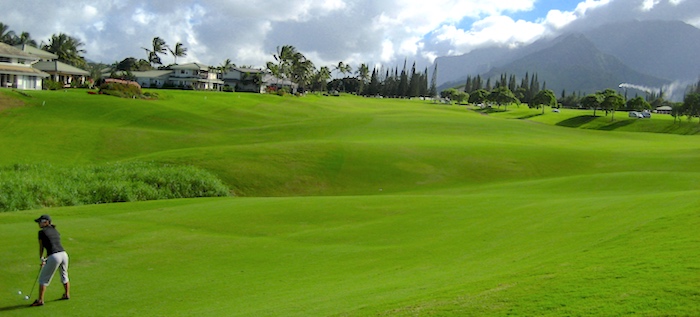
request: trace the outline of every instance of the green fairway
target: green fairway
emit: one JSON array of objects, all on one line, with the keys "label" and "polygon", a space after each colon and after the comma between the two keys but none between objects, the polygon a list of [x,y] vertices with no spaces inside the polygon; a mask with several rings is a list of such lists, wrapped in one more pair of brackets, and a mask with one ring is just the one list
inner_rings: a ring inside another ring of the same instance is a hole
[{"label": "green fairway", "polygon": [[[0,166],[35,163],[74,166],[115,162],[152,162],[194,166],[215,173],[238,197],[184,199],[83,206],[0,213],[0,238],[4,243],[0,260],[0,316],[167,316],[541,316],[700,316],[700,212],[700,143],[692,131],[697,122],[676,127],[670,116],[609,126],[606,116],[586,121],[587,111],[555,113],[512,107],[505,113],[480,114],[470,108],[435,104],[428,101],[315,96],[297,97],[211,92],[158,91],[161,100],[129,100],[86,94],[83,90],[27,92],[25,96],[4,89],[0,117]],[[57,277],[49,288],[45,307],[29,308],[18,291],[29,293],[38,268],[35,224],[32,220],[44,212],[52,215],[70,256],[72,300],[55,301],[63,292]],[[626,122],[627,116],[618,112],[616,122]]]}]

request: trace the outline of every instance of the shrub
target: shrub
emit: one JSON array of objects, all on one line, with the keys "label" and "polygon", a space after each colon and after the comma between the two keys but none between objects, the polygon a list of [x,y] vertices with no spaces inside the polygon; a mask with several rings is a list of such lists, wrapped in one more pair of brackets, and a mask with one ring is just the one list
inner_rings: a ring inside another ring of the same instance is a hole
[{"label": "shrub", "polygon": [[44,89],[49,90],[58,90],[63,88],[63,84],[59,82],[52,80],[48,79],[50,80],[45,80],[44,85]]},{"label": "shrub", "polygon": [[117,80],[111,79],[103,83],[100,87],[100,93],[119,97],[126,98],[142,98],[142,93],[140,85],[136,83],[122,80]]},{"label": "shrub", "polygon": [[154,163],[132,162],[91,166],[59,167],[48,164],[24,165],[17,164],[0,169],[0,211],[8,211],[78,205],[180,198],[211,197],[229,196],[229,190],[216,176],[204,170],[189,166],[162,165]]}]

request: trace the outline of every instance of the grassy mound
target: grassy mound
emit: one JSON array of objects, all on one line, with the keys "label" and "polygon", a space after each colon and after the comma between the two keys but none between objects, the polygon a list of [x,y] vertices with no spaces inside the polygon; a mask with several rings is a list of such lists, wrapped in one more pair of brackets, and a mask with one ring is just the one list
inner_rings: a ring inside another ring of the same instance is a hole
[{"label": "grassy mound", "polygon": [[228,196],[228,190],[213,174],[194,167],[184,166],[172,166],[138,162],[136,163],[120,163],[92,166],[61,167],[48,164],[26,165],[17,164],[0,169],[0,211],[9,211],[92,204],[180,198]]}]

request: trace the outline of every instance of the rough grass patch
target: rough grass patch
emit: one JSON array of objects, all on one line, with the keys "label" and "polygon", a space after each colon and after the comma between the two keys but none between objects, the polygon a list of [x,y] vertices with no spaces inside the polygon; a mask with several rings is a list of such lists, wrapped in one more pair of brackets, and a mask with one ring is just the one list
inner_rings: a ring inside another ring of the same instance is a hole
[{"label": "rough grass patch", "polygon": [[207,171],[190,166],[177,166],[152,163],[134,162],[87,166],[64,167],[47,164],[17,164],[0,168],[0,211],[10,211],[91,204],[182,198],[229,196],[229,190],[217,177]]}]

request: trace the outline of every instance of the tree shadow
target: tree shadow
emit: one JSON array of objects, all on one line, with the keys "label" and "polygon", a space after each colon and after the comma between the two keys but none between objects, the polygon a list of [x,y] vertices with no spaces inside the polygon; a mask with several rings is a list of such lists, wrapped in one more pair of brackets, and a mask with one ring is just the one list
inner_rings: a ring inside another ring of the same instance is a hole
[{"label": "tree shadow", "polygon": [[506,110],[493,108],[494,107],[485,107],[487,108],[479,109],[481,108],[474,109],[474,111],[479,113],[484,114],[497,113],[506,112]]},{"label": "tree shadow", "polygon": [[519,117],[516,119],[520,119],[524,120],[540,116],[544,115],[542,113],[538,113],[536,114],[532,114]]},{"label": "tree shadow", "polygon": [[599,128],[599,130],[608,131],[616,130],[616,129],[624,127],[631,124],[635,122],[635,120],[624,120],[620,121],[616,121],[613,123]]},{"label": "tree shadow", "polygon": [[578,128],[595,120],[599,116],[585,115],[584,116],[580,116],[567,119],[560,122],[556,123],[557,126],[560,126],[574,128]]}]

